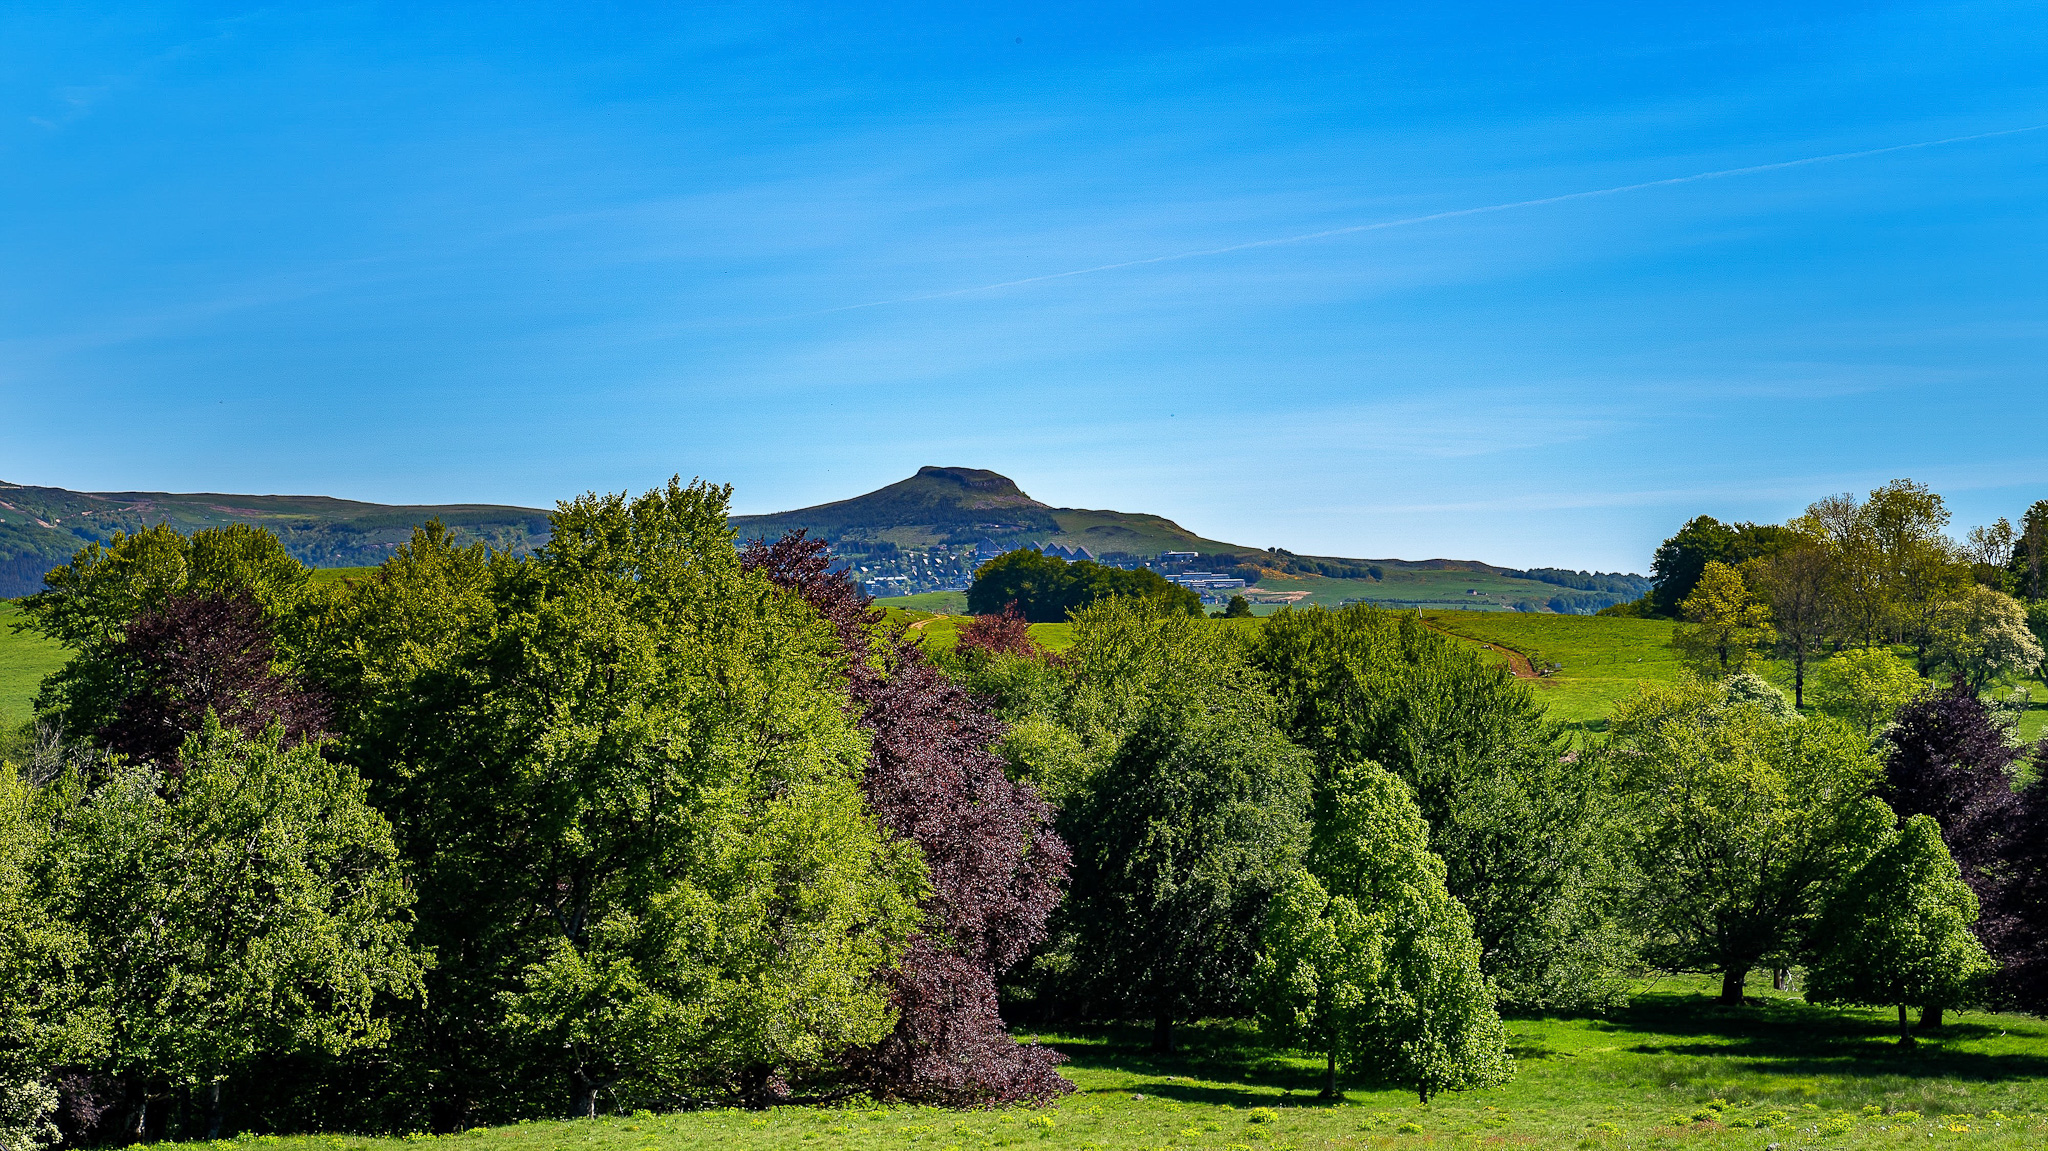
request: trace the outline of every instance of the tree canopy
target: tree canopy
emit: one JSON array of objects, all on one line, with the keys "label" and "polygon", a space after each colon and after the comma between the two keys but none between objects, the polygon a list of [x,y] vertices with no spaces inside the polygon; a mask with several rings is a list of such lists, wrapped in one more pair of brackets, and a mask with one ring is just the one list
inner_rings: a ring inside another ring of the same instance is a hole
[{"label": "tree canopy", "polygon": [[1005,553],[980,565],[968,593],[969,611],[977,615],[999,613],[1015,602],[1029,623],[1062,622],[1074,611],[1108,598],[1125,597],[1149,601],[1166,611],[1200,615],[1200,598],[1195,592],[1167,581],[1163,576],[1147,569],[1126,570],[1085,560],[1071,562],[1025,547]]}]

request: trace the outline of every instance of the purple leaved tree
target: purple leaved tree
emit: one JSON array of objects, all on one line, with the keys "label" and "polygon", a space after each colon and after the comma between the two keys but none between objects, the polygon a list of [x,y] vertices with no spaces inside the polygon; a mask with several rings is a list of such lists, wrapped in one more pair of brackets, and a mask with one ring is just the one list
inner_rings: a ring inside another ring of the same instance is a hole
[{"label": "purple leaved tree", "polygon": [[932,889],[925,927],[890,978],[900,1019],[891,1035],[855,1058],[857,1073],[877,1095],[952,1106],[1047,1101],[1072,1089],[1053,1069],[1063,1058],[1048,1049],[1016,1043],[1003,1028],[997,1005],[997,979],[1044,939],[1071,857],[1052,827],[1052,810],[1029,785],[1009,780],[992,748],[1004,725],[972,695],[945,677],[901,631],[878,632],[881,615],[845,573],[833,570],[828,544],[797,531],[772,544],[756,542],[743,549],[742,563],[799,594],[837,627],[847,654],[850,695],[874,741],[864,788],[881,823],[919,845],[929,868]]}]

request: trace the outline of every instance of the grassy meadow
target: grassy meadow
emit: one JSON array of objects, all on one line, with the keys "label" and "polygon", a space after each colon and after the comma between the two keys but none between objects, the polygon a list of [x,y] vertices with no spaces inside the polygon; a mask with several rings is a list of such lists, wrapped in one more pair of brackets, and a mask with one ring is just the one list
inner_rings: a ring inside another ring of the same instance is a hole
[{"label": "grassy meadow", "polygon": [[[755,1113],[721,1110],[560,1122],[533,1122],[434,1138],[435,1145],[509,1151],[567,1148],[609,1151],[928,1148],[934,1151],[1033,1146],[1052,1151],[1307,1151],[1312,1148],[1723,1148],[1746,1151],[1907,1147],[2036,1148],[2048,1143],[2048,1024],[2028,1017],[1966,1013],[1912,1048],[1896,1046],[1894,1021],[1884,1012],[1815,1009],[1792,994],[1752,987],[1754,1002],[1740,1009],[1721,1008],[1705,978],[1673,977],[1644,985],[1629,1005],[1599,1015],[1508,1019],[1519,1074],[1499,1087],[1443,1095],[1424,1106],[1409,1092],[1372,1083],[1352,1084],[1338,1104],[1319,1101],[1319,1061],[1262,1047],[1242,1024],[1187,1027],[1179,1053],[1153,1056],[1140,1029],[1049,1030],[1035,1037],[1070,1057],[1063,1070],[1078,1090],[1048,1108],[965,1111],[858,1104],[824,1108],[790,1107]],[[312,1151],[368,1151],[417,1145],[427,1140],[325,1136],[239,1141]]]},{"label": "grassy meadow", "polygon": [[21,612],[16,602],[0,600],[0,730],[10,729],[28,721],[33,716],[32,703],[42,678],[62,666],[68,656],[67,649],[36,634],[15,631],[12,625],[22,620]]}]

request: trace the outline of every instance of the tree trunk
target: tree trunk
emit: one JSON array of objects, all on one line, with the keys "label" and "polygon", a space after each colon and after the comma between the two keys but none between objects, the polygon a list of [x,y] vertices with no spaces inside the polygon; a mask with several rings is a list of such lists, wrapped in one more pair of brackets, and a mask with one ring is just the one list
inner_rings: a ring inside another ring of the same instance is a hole
[{"label": "tree trunk", "polygon": [[1781,991],[1785,990],[1789,972],[1784,968],[1774,968],[1772,972],[1772,990]]},{"label": "tree trunk", "polygon": [[1909,1046],[1914,1045],[1915,1041],[1910,1032],[1908,1008],[1905,1004],[1900,1004],[1897,1009],[1898,1014],[1899,1034],[1898,1044],[1902,1046]]},{"label": "tree trunk", "polygon": [[147,1138],[150,1098],[146,1087],[140,1091],[140,1098],[136,1106],[131,1131],[135,1142],[144,1142]]},{"label": "tree trunk", "polygon": [[1938,1005],[1922,1006],[1919,1024],[1920,1030],[1938,1030],[1944,1025],[1944,1008]]},{"label": "tree trunk", "polygon": [[1323,1095],[1325,1099],[1334,1099],[1338,1097],[1336,1078],[1336,1066],[1334,1046],[1334,1040],[1327,1056],[1326,1073],[1326,1080]]},{"label": "tree trunk", "polygon": [[1727,969],[1724,973],[1720,1002],[1725,1005],[1741,1005],[1748,968],[1743,969]]},{"label": "tree trunk", "polygon": [[219,1138],[223,1120],[221,1101],[222,1087],[220,1078],[216,1078],[208,1084],[206,1092],[207,1106],[207,1130],[206,1139],[211,1141]]},{"label": "tree trunk", "polygon": [[579,1074],[572,1078],[572,1114],[574,1118],[591,1119],[597,1118],[599,1084]]},{"label": "tree trunk", "polygon": [[1162,1012],[1155,1019],[1151,1048],[1154,1053],[1167,1054],[1172,1053],[1172,1034],[1173,1020],[1170,1014]]},{"label": "tree trunk", "polygon": [[1794,662],[1795,709],[1803,707],[1803,690],[1805,655],[1803,647],[1795,653]]}]

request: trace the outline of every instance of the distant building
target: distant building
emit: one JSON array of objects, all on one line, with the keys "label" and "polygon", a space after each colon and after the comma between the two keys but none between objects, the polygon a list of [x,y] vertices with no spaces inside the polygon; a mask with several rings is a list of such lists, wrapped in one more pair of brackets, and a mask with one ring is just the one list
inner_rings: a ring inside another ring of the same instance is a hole
[{"label": "distant building", "polygon": [[1200,558],[1200,553],[1192,551],[1168,551],[1161,553],[1159,560],[1163,563],[1192,562]]}]

